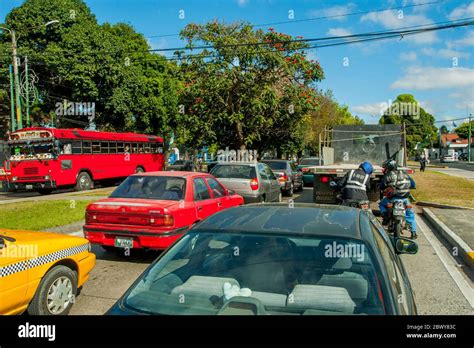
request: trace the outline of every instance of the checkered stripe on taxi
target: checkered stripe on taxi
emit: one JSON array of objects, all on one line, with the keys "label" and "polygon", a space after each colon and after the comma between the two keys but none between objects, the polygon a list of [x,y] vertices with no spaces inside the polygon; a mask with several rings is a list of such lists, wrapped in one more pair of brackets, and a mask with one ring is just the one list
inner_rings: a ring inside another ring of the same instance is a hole
[{"label": "checkered stripe on taxi", "polygon": [[19,262],[2,267],[0,267],[0,278],[4,277],[36,267],[63,259],[73,255],[78,254],[84,251],[88,251],[88,243],[82,245],[60,250],[55,252],[44,255],[28,260]]}]

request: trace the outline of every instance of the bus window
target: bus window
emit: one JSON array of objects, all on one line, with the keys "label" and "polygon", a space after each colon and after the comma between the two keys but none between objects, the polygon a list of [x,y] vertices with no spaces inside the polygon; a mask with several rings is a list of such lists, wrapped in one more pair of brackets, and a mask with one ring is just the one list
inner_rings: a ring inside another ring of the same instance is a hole
[{"label": "bus window", "polygon": [[117,152],[117,143],[115,142],[109,142],[109,153],[112,154],[116,154]]},{"label": "bus window", "polygon": [[124,143],[117,143],[117,153],[122,154],[124,153]]},{"label": "bus window", "polygon": [[132,143],[132,153],[138,153],[138,145],[140,144],[134,143]]},{"label": "bus window", "polygon": [[101,149],[100,142],[92,142],[92,153],[97,154],[101,153]]},{"label": "bus window", "polygon": [[144,152],[147,153],[151,153],[151,150],[150,143],[145,143],[144,146]]},{"label": "bus window", "polygon": [[129,143],[125,143],[124,146],[124,153],[129,153],[127,154],[131,153],[131,144]]},{"label": "bus window", "polygon": [[82,142],[80,141],[73,141],[72,144],[72,154],[82,154]]},{"label": "bus window", "polygon": [[72,154],[72,147],[71,143],[64,143],[62,147],[62,149],[61,153],[64,154]]},{"label": "bus window", "polygon": [[101,142],[101,152],[102,154],[106,154],[109,153],[109,143],[107,142]]},{"label": "bus window", "polygon": [[142,154],[144,151],[144,144],[142,143],[138,143],[138,153]]},{"label": "bus window", "polygon": [[92,153],[91,142],[89,141],[83,141],[82,147],[83,151],[83,154],[90,154]]}]

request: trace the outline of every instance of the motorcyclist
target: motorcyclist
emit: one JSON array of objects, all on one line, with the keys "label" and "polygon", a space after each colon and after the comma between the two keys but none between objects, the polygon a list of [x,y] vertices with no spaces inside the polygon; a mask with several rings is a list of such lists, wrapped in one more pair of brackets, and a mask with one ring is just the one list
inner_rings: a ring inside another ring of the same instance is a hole
[{"label": "motorcyclist", "polygon": [[337,184],[337,189],[341,191],[342,195],[343,205],[350,205],[352,202],[369,201],[367,193],[370,189],[370,176],[373,171],[373,166],[368,162],[364,162],[359,165],[358,169],[354,170],[350,170]]},{"label": "motorcyclist", "polygon": [[384,175],[380,184],[380,189],[386,193],[384,198],[380,201],[379,206],[380,211],[383,218],[382,224],[385,225],[389,224],[388,217],[388,211],[387,206],[392,200],[397,198],[404,200],[406,208],[406,219],[412,239],[417,239],[417,232],[415,216],[413,208],[408,208],[410,205],[409,196],[410,198],[410,189],[416,188],[414,180],[407,174],[403,171],[398,169],[397,162],[391,158],[382,164]]}]

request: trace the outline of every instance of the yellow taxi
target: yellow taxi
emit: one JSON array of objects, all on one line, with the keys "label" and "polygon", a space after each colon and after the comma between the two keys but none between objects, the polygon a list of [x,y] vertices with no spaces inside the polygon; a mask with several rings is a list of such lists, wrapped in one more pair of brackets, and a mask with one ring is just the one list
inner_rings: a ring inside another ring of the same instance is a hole
[{"label": "yellow taxi", "polygon": [[74,302],[77,291],[87,280],[91,271],[95,265],[95,255],[89,251],[91,247],[87,239],[68,235],[44,232],[0,229],[0,315],[20,314],[26,310],[29,314],[38,315],[64,315],[69,312]]}]

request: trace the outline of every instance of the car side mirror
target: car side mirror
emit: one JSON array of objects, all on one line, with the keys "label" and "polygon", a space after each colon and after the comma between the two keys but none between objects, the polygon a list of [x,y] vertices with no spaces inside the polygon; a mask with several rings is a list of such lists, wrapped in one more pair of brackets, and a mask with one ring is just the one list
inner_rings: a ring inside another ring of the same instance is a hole
[{"label": "car side mirror", "polygon": [[400,238],[395,238],[395,248],[397,253],[400,254],[416,254],[418,251],[418,244],[412,240],[411,240],[407,238],[399,237]]},{"label": "car side mirror", "polygon": [[227,191],[227,195],[235,195],[236,194],[235,191],[231,190],[228,189]]}]

